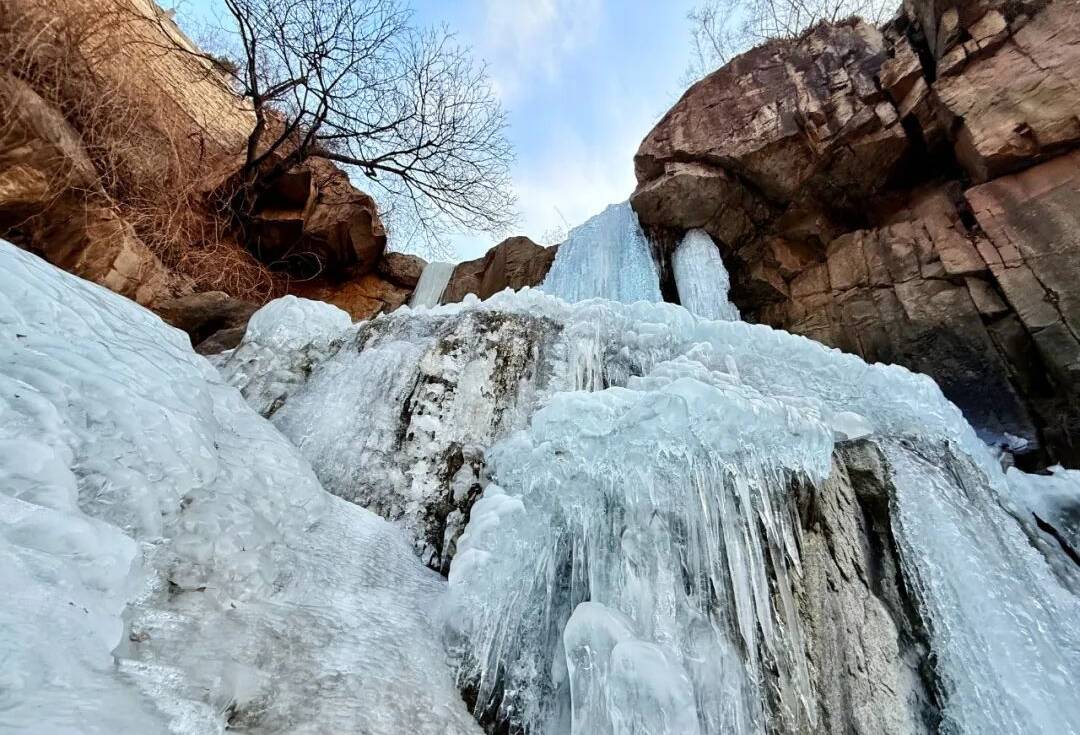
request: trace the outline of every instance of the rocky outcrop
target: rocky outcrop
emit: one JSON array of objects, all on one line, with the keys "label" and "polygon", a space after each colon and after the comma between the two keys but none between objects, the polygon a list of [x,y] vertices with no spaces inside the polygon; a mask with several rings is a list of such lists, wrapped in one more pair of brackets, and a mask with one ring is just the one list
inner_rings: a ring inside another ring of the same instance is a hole
[{"label": "rocky outcrop", "polygon": [[817,696],[817,732],[839,735],[857,734],[906,735],[935,732],[940,715],[931,668],[927,632],[912,602],[892,533],[889,504],[893,491],[886,462],[876,446],[865,441],[840,445],[834,453],[832,476],[819,488],[804,487],[798,492],[802,530],[800,548],[804,568],[796,590]]},{"label": "rocky outcrop", "polygon": [[736,248],[758,233],[786,207],[808,206],[842,210],[857,207],[882,188],[909,145],[896,111],[874,81],[886,56],[883,36],[874,28],[860,22],[836,26],[821,25],[796,44],[772,43],[746,53],[692,87],[646,137],[634,160],[639,185],[631,200],[644,225],[659,223],[684,229],[703,227],[714,237]]},{"label": "rocky outcrop", "polygon": [[1049,157],[1080,142],[1080,73],[1080,4],[1066,0],[1051,2],[989,2],[985,0],[960,0],[939,13],[935,47],[936,79],[932,85],[938,114],[952,134],[956,156],[973,180],[978,183]]},{"label": "rocky outcrop", "polygon": [[62,116],[26,84],[7,73],[0,73],[0,106],[5,112],[5,121],[0,127],[0,233],[62,268],[149,306],[183,288],[182,282],[170,274],[117,211],[104,190],[78,134]]},{"label": "rocky outcrop", "polygon": [[[1080,433],[1080,291],[1077,286],[1080,275],[1080,152],[1074,152],[1014,175],[1006,176],[968,190],[965,195],[985,236],[979,240],[979,249],[1010,312],[1010,331],[1018,336],[1019,345],[1011,359],[1017,362],[1033,362],[1046,370],[1046,385],[1028,387],[1029,394],[1042,387],[1042,413],[1050,418],[1048,429],[1059,443],[1075,445]],[[1033,342],[1035,350],[1025,352],[1018,348]]]},{"label": "rocky outcrop", "polygon": [[1080,188],[1074,175],[1078,160],[1068,149],[1080,143],[1080,62],[1080,4],[1059,1],[907,0],[903,13],[880,32],[860,22],[818,26],[792,42],[776,42],[750,51],[694,85],[644,140],[635,159],[638,187],[630,201],[656,242],[665,274],[670,248],[686,230],[702,226],[717,241],[732,277],[731,297],[744,316],[877,360],[902,364],[932,376],[988,440],[1034,451],[1031,461],[1080,463],[1077,330],[1072,283],[1080,276]]},{"label": "rocky outcrop", "polygon": [[[374,269],[386,246],[386,234],[373,199],[353,186],[345,173],[329,162],[318,158],[311,158],[269,183],[268,188],[259,193],[245,222],[247,247],[258,259],[272,268],[301,278],[328,277],[341,280],[344,273],[366,273]],[[231,181],[225,184],[226,189],[235,183]]]},{"label": "rocky outcrop", "polygon": [[507,288],[516,290],[526,287],[535,287],[543,281],[554,260],[558,246],[544,247],[523,236],[509,237],[492,248],[484,257],[458,264],[454,270],[442,298],[443,304],[461,301],[469,292],[485,299]]}]

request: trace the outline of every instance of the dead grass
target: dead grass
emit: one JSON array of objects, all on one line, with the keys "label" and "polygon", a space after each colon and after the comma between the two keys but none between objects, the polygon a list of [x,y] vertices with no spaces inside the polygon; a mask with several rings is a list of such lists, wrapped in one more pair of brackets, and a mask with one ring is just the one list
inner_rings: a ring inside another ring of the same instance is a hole
[{"label": "dead grass", "polygon": [[[165,266],[199,290],[221,290],[239,298],[264,301],[284,291],[279,278],[249,254],[231,233],[230,218],[215,210],[206,192],[212,182],[222,180],[222,169],[233,159],[222,156],[199,132],[167,112],[176,106],[150,83],[123,75],[123,56],[140,33],[132,33],[130,25],[141,20],[123,0],[103,0],[83,6],[63,0],[0,0],[0,68],[23,81],[63,116],[77,132],[97,174],[97,183],[81,194],[109,199]],[[57,197],[72,183],[60,164],[50,183]],[[45,206],[40,216],[49,216]]]}]

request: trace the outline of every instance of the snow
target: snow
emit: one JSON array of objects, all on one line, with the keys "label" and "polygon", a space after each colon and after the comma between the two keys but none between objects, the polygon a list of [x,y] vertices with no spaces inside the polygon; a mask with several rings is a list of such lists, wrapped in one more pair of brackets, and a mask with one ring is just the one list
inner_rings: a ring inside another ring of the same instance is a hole
[{"label": "snow", "polygon": [[571,231],[566,241],[561,244],[551,268],[539,289],[571,302],[594,298],[601,298],[624,302],[644,301],[661,302],[658,274],[649,243],[641,229],[637,216],[628,202],[615,204]]},{"label": "snow", "polygon": [[672,256],[672,268],[681,304],[689,311],[703,318],[734,321],[739,319],[738,308],[729,300],[730,280],[718,249],[710,236],[703,230],[695,229],[687,232]]},{"label": "snow", "polygon": [[425,265],[409,303],[410,307],[414,308],[423,307],[430,308],[438,305],[455,268],[453,263],[435,261]]},{"label": "snow", "polygon": [[249,320],[245,334],[246,339],[274,350],[283,351],[299,349],[311,344],[325,347],[353,322],[346,311],[327,303],[289,295],[275,300],[256,311]]},{"label": "snow", "polygon": [[[0,709],[5,730],[17,732],[223,732],[227,724],[263,732],[479,733],[460,699],[441,651],[431,611],[445,584],[418,563],[401,532],[370,513],[326,494],[300,454],[220,379],[209,363],[191,351],[186,336],[131,302],[64,273],[0,241],[0,579],[6,591],[0,610]],[[268,342],[290,347],[297,330],[329,336],[349,323],[326,309],[288,300],[276,304],[249,332]]]}]

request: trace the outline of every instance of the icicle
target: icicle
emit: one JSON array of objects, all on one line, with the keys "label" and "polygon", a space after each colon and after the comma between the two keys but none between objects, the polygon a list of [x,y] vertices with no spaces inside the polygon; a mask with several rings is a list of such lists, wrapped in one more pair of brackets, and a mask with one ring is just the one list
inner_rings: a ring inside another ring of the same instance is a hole
[{"label": "icicle", "polygon": [[737,308],[729,300],[730,279],[719,252],[711,237],[702,229],[688,231],[672,256],[672,266],[681,304],[691,312],[706,319],[720,319],[734,321],[740,318]]}]

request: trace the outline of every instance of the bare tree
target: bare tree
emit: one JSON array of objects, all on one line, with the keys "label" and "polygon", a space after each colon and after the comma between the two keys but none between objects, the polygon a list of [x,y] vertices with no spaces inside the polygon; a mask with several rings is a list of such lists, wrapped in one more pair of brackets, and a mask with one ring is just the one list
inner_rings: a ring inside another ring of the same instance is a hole
[{"label": "bare tree", "polygon": [[858,16],[871,23],[881,24],[898,5],[898,0],[707,0],[687,14],[691,29],[692,59],[690,68],[687,73],[688,81],[694,81],[708,74],[729,61],[736,55],[754,46],[772,39],[788,39],[797,37],[806,30],[822,22],[836,22],[851,16]]},{"label": "bare tree", "polygon": [[513,152],[505,136],[505,115],[492,91],[486,72],[446,29],[416,30],[410,12],[395,0],[223,0],[227,10],[225,34],[232,46],[207,57],[220,72],[231,73],[238,92],[250,102],[257,120],[247,142],[244,170],[254,192],[310,157],[322,157],[364,175],[391,221],[404,219],[431,238],[454,229],[502,232],[512,221],[515,202],[508,174]]}]

